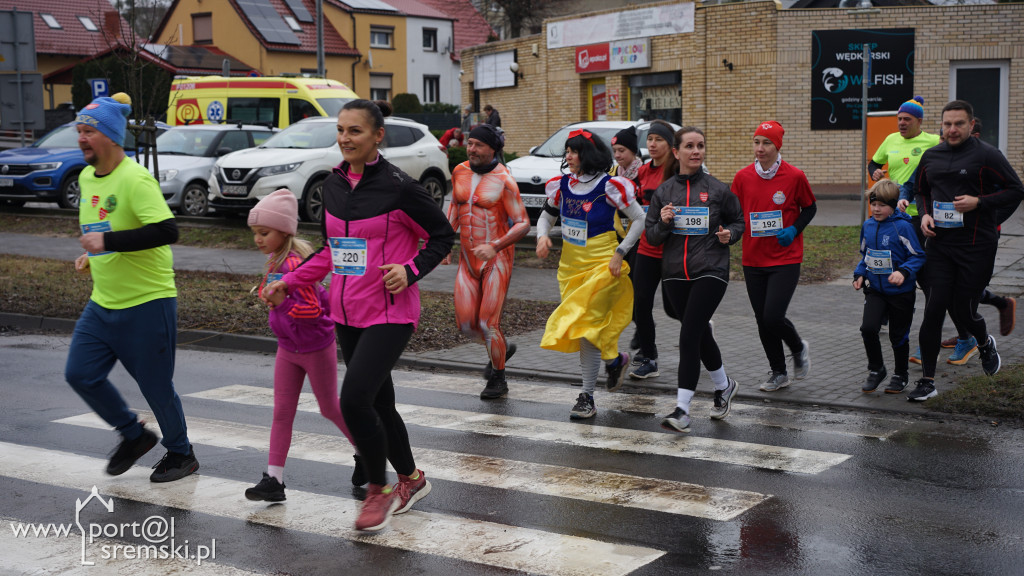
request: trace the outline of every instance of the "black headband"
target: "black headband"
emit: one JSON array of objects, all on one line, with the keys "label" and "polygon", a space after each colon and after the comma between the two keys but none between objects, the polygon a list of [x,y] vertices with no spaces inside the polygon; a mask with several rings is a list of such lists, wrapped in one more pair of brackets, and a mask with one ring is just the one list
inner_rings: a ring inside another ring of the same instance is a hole
[{"label": "black headband", "polygon": [[869,193],[869,203],[877,202],[881,202],[891,207],[894,211],[897,209],[898,199],[895,198],[889,201],[880,198],[874,191]]},{"label": "black headband", "polygon": [[664,124],[657,122],[652,122],[649,129],[649,134],[656,134],[665,140],[670,146],[674,146],[674,134],[671,128]]}]

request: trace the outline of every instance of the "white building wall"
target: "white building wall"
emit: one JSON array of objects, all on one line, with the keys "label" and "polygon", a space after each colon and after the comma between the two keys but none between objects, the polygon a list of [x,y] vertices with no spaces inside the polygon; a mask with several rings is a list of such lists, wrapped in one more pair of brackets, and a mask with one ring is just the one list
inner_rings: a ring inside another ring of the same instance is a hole
[{"label": "white building wall", "polygon": [[[409,92],[417,95],[422,103],[426,103],[424,88],[424,76],[439,76],[439,102],[459,105],[461,94],[459,75],[459,63],[451,60],[451,48],[453,44],[453,23],[447,20],[407,17],[406,24],[409,62],[407,68],[407,83]],[[437,52],[426,52],[423,47],[423,29],[437,29]]]}]

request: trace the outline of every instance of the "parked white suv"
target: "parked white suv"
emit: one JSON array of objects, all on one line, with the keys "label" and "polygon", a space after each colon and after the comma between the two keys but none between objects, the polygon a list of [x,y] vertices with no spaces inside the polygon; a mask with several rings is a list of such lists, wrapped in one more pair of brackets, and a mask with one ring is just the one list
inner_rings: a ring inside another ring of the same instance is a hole
[{"label": "parked white suv", "polygon": [[[621,130],[631,126],[636,126],[641,156],[647,158],[646,142],[650,121],[593,121],[570,124],[557,131],[542,144],[531,149],[529,155],[510,161],[508,167],[517,184],[525,206],[532,220],[536,220],[543,208],[545,200],[545,184],[548,180],[561,174],[561,162],[569,132],[578,129],[585,129],[600,137],[609,148],[611,139]],[[674,130],[679,130],[679,126],[672,124]]]},{"label": "parked white suv", "polygon": [[[291,190],[299,200],[300,215],[305,221],[319,222],[323,208],[322,184],[331,171],[343,161],[337,141],[337,122],[335,117],[318,117],[306,119],[291,125],[257,147],[225,155],[216,162],[210,178],[210,206],[221,212],[247,212],[262,198],[281,187]],[[446,151],[425,125],[401,118],[389,117],[385,119],[386,130],[385,145],[381,149],[382,155],[412,177],[420,181],[440,207],[448,191],[451,179]]]}]

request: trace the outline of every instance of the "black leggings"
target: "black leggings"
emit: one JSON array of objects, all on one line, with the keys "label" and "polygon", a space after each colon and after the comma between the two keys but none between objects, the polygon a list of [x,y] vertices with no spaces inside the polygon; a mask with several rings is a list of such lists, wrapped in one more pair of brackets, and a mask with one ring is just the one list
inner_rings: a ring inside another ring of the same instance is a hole
[{"label": "black leggings", "polygon": [[743,266],[747,292],[755,315],[760,339],[772,371],[776,372],[787,373],[783,341],[794,355],[803,350],[802,341],[793,324],[785,315],[799,280],[800,272],[800,263],[786,265],[763,267]]},{"label": "black leggings", "polygon": [[414,331],[413,324],[384,324],[358,328],[337,324],[336,330],[344,361],[347,367],[341,389],[341,411],[366,469],[371,484],[386,485],[386,460],[399,474],[412,475],[416,469],[405,425],[396,408],[395,392],[391,372]]},{"label": "black leggings", "polygon": [[668,280],[662,283],[662,289],[681,321],[679,340],[680,357],[678,367],[678,389],[695,390],[699,379],[701,361],[709,372],[717,370],[723,366],[721,354],[709,323],[714,313],[724,296],[728,284],[721,279],[710,277],[704,277],[694,280]]},{"label": "black leggings", "polygon": [[655,341],[656,333],[653,315],[654,297],[661,279],[661,259],[637,253],[635,261],[636,265],[633,272],[634,302],[633,315],[641,351],[644,357],[653,360],[658,359],[658,353]]},{"label": "black leggings", "polygon": [[928,291],[924,315],[919,335],[923,376],[927,378],[934,377],[944,318],[947,311],[960,332],[974,336],[982,347],[987,344],[988,336],[986,322],[977,312],[978,303],[992,276],[997,246],[972,246],[964,245],[948,246],[931,240],[928,250]]},{"label": "black leggings", "polygon": [[909,334],[913,318],[916,295],[916,288],[904,293],[887,295],[874,291],[865,290],[865,301],[861,331],[868,360],[868,370],[877,372],[885,367],[879,335],[882,318],[887,316],[889,320],[889,338],[894,354],[894,374],[908,377],[909,343]]}]

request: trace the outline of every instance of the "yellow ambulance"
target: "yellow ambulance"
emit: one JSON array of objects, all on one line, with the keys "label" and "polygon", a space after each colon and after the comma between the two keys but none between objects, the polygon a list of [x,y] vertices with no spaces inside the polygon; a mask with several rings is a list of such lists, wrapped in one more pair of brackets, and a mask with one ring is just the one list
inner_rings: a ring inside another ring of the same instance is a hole
[{"label": "yellow ambulance", "polygon": [[228,77],[217,76],[189,77],[179,76],[174,78],[170,87],[167,123],[171,125],[187,125],[217,123],[262,124],[272,127],[283,128],[304,118],[322,116],[336,116],[345,103],[359,97],[343,83],[331,79],[296,77]]}]

